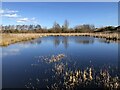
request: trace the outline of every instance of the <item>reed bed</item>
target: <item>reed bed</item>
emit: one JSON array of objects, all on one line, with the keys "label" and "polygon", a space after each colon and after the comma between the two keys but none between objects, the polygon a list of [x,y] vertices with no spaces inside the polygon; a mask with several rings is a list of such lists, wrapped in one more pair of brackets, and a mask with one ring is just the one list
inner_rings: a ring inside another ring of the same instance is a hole
[{"label": "reed bed", "polygon": [[7,46],[11,44],[23,41],[33,40],[34,39],[47,36],[87,36],[99,38],[106,38],[106,40],[112,40],[116,41],[120,40],[120,38],[118,34],[119,33],[108,33],[110,34],[102,33],[38,33],[40,34],[36,33],[26,33],[28,34],[24,33],[19,33],[21,34],[1,34],[0,39],[0,46]]},{"label": "reed bed", "polygon": [[[100,67],[99,69],[95,69],[95,68],[92,64],[87,66],[87,67],[83,69],[76,67],[76,64],[70,65],[71,59],[69,61],[68,58],[70,57],[64,54],[59,54],[57,55],[53,55],[49,57],[50,56],[39,56],[35,57],[36,62],[30,65],[38,71],[35,72],[39,72],[41,64],[42,63],[46,64],[46,66],[50,65],[53,67],[51,67],[44,72],[44,73],[50,75],[48,74],[52,73],[52,76],[49,76],[52,78],[46,77],[47,78],[42,78],[47,87],[44,88],[55,90],[65,90],[63,89],[71,90],[83,88],[101,88],[107,90],[119,90],[120,88],[120,80],[118,74],[113,73],[116,72],[117,68],[113,70],[110,64],[109,67]],[[29,79],[26,83],[25,86],[27,88],[31,88],[37,90],[40,86],[41,76],[36,78],[29,77]],[[76,61],[72,62],[75,63]],[[50,82],[53,81],[55,82]],[[28,73],[27,71],[26,73]]]},{"label": "reed bed", "polygon": [[41,37],[41,35],[39,34],[2,34],[2,36],[0,40],[0,46],[7,46],[14,43],[25,41],[31,40]]}]

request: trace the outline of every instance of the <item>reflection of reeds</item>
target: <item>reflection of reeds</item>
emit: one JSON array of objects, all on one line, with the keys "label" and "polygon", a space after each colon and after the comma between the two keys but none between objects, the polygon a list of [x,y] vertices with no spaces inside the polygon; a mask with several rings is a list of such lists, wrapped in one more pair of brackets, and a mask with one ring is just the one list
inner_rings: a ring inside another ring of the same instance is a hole
[{"label": "reflection of reeds", "polygon": [[[45,79],[45,82],[50,83],[47,85],[46,83],[46,88],[51,89],[71,89],[85,87],[83,88],[90,87],[95,88],[93,87],[107,88],[111,90],[112,89],[116,89],[120,88],[120,84],[119,79],[117,75],[112,76],[110,72],[109,73],[109,69],[103,69],[101,68],[100,70],[96,70],[92,67],[87,67],[87,68],[82,70],[77,68],[73,70],[72,67],[67,66],[70,64],[68,62],[64,62],[61,60],[65,55],[63,54],[58,54],[58,55],[50,57],[51,58],[45,57],[48,59],[43,58],[43,57],[41,58],[45,60],[44,61],[48,64],[52,64],[53,65],[51,69],[52,72],[50,73],[54,73],[52,77],[53,78],[47,79],[49,78]],[[27,84],[26,87],[29,88],[33,85],[29,82],[28,86]],[[48,62],[48,60],[54,59],[56,58],[56,61],[53,60],[49,63]],[[36,80],[37,82],[41,80],[38,77]],[[53,83],[48,81],[51,80],[49,81],[53,80],[54,81]],[[61,59],[57,59],[58,57]],[[60,58],[61,56],[62,58]],[[40,57],[39,59],[41,59]],[[34,85],[33,87],[35,87]]]}]

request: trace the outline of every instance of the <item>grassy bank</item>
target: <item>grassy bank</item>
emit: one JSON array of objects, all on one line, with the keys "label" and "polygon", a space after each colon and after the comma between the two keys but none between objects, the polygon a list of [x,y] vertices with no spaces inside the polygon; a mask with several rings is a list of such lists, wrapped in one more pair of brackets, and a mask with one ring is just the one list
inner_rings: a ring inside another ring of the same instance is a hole
[{"label": "grassy bank", "polygon": [[38,33],[40,34],[36,33],[28,33],[30,34],[26,33],[28,34],[23,33],[15,34],[7,34],[3,33],[5,34],[1,34],[0,41],[0,46],[7,46],[14,43],[25,41],[32,40],[40,37],[49,36],[90,36],[100,38],[106,38],[108,40],[114,40],[115,41],[120,40],[120,38],[119,38],[117,33],[111,33],[107,34],[103,33]]},{"label": "grassy bank", "polygon": [[0,40],[0,46],[7,46],[11,44],[19,42],[26,41],[34,39],[41,37],[41,35],[39,34],[2,34],[2,36]]}]

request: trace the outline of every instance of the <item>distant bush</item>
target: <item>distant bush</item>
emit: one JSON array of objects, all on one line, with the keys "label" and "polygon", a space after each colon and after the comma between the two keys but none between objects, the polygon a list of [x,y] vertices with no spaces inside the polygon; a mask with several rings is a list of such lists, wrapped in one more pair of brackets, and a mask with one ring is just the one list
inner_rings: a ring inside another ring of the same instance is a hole
[{"label": "distant bush", "polygon": [[98,28],[94,31],[97,32],[105,32],[110,33],[117,32],[117,30],[118,32],[117,27],[109,26],[106,27]]},{"label": "distant bush", "polygon": [[100,32],[109,33],[120,32],[120,26],[117,27],[109,26],[99,28],[95,28],[95,26],[93,25],[88,24],[78,25],[73,28],[69,28],[69,23],[66,19],[64,23],[61,27],[57,22],[54,22],[53,27],[48,29],[46,27],[42,28],[41,25],[12,25],[4,26],[0,26],[2,29],[0,32],[5,33],[89,33]]}]

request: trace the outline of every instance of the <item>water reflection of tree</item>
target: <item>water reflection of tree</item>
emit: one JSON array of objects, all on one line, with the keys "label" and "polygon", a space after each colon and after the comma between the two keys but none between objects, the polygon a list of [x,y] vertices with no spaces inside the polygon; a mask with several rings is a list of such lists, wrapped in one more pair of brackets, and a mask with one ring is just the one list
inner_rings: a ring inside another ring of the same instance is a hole
[{"label": "water reflection of tree", "polygon": [[41,42],[41,39],[35,39],[37,40],[33,40],[29,43],[34,44],[41,44],[42,40]]},{"label": "water reflection of tree", "polygon": [[42,40],[40,39],[34,39],[36,40],[27,41],[23,41],[22,44],[41,44]]},{"label": "water reflection of tree", "polygon": [[62,43],[63,43],[65,48],[68,48],[69,44],[69,42],[68,37],[63,37]]},{"label": "water reflection of tree", "polygon": [[[60,37],[56,36],[55,38],[54,36],[54,42],[53,40],[55,47],[59,46],[59,45],[62,39],[62,43],[66,49],[69,47],[69,37],[63,36],[65,37]],[[77,38],[72,39],[77,43],[82,44],[93,44],[94,42],[94,38],[88,38],[82,37],[84,38],[79,37]]]},{"label": "water reflection of tree", "polygon": [[99,39],[99,42],[104,43],[110,44],[109,43],[111,42],[109,40],[103,39]]},{"label": "water reflection of tree", "polygon": [[93,44],[94,42],[94,38],[78,38],[74,40],[76,41],[74,42],[81,44]]},{"label": "water reflection of tree", "polygon": [[[58,36],[54,37],[54,40],[53,40],[55,47],[59,46],[60,42],[62,42],[63,45],[64,43],[64,47],[67,48],[68,48],[69,44],[68,41],[68,37],[59,37]],[[61,41],[61,40],[62,40],[63,41]]]},{"label": "water reflection of tree", "polygon": [[55,47],[59,46],[60,42],[60,41],[59,37],[54,37],[54,42],[53,40]]}]

